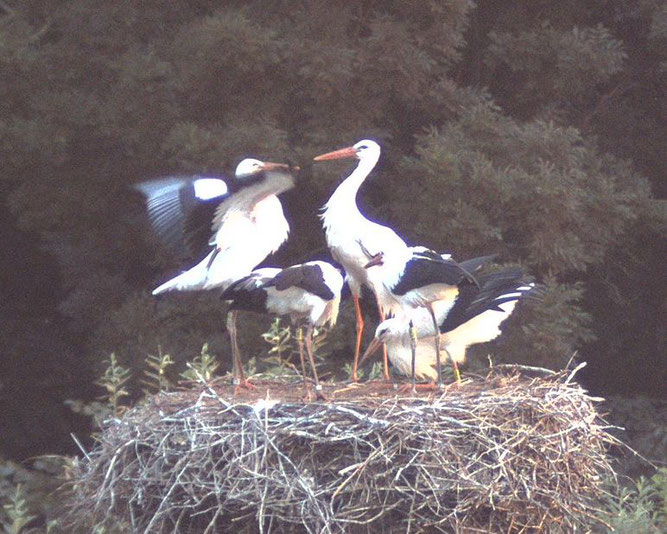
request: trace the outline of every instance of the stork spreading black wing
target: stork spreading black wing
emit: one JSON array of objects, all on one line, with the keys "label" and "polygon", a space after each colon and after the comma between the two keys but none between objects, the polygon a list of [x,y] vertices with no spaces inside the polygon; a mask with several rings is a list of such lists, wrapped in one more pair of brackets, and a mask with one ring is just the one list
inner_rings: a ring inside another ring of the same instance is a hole
[{"label": "stork spreading black wing", "polygon": [[138,184],[134,187],[145,195],[149,218],[156,234],[163,243],[179,256],[188,258],[199,257],[208,250],[212,223],[217,206],[229,195],[226,181],[219,176],[213,177],[194,175],[160,178]]}]

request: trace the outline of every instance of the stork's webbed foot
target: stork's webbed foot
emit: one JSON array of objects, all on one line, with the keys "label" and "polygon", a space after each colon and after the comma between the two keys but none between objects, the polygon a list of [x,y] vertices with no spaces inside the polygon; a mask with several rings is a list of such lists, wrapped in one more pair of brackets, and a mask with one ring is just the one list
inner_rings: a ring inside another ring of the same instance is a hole
[{"label": "stork's webbed foot", "polygon": [[258,389],[254,384],[250,383],[248,379],[244,377],[245,378],[239,379],[234,379],[233,382],[235,386],[234,392],[234,396],[236,396],[243,390],[247,390],[249,391]]}]

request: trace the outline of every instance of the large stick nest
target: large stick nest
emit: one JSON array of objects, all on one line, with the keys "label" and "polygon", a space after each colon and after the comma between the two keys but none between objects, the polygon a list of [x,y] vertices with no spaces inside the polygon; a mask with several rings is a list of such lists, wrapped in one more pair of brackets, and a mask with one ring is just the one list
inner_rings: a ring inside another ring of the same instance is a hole
[{"label": "large stick nest", "polygon": [[333,401],[304,403],[291,395],[280,396],[280,384],[258,390],[254,398],[232,397],[229,386],[210,384],[175,393],[162,393],[107,424],[96,447],[74,467],[71,517],[73,524],[87,528],[98,523],[124,532],[420,532],[531,532],[570,532],[593,519],[602,491],[603,479],[613,475],[605,450],[614,441],[584,390],[561,374],[534,378],[494,371],[459,386],[449,386],[444,393],[405,398],[390,389],[362,386],[354,390],[328,385],[326,392]]}]

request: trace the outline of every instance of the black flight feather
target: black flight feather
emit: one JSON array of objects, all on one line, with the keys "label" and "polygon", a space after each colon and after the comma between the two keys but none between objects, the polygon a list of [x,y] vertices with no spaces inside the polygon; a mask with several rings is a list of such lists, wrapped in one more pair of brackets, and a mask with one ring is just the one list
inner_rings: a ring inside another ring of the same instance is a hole
[{"label": "black flight feather", "polygon": [[479,269],[497,258],[497,254],[493,254],[470,259],[462,261],[458,263],[460,267],[468,273],[473,273],[479,270]]},{"label": "black flight feather", "polygon": [[[518,291],[518,288],[526,284],[523,280],[523,271],[519,268],[510,268],[498,272],[485,274],[478,277],[480,287],[469,285],[460,287],[459,292],[453,305],[446,318],[440,325],[440,332],[445,333],[451,331],[484,312],[490,310],[502,311],[499,305],[505,302],[522,299],[529,291]],[[521,292],[520,296],[502,298],[504,294]]]},{"label": "black flight feather", "polygon": [[228,196],[226,193],[206,199],[198,198],[195,193],[195,182],[204,179],[211,179],[223,180],[218,176],[208,176],[194,175],[192,176],[176,176],[156,179],[134,185],[134,187],[145,195],[148,214],[157,237],[179,257],[190,259],[200,257],[211,248],[208,244],[211,234],[211,227],[216,208]]}]

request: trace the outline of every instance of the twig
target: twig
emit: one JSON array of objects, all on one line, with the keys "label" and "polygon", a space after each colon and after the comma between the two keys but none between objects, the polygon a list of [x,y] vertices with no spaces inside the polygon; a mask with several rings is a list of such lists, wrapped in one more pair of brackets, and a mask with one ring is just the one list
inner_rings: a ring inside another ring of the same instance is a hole
[{"label": "twig", "polygon": [[91,462],[91,459],[87,452],[80,441],[74,433],[70,433],[70,435],[75,443],[79,449],[84,455],[87,461]]}]

